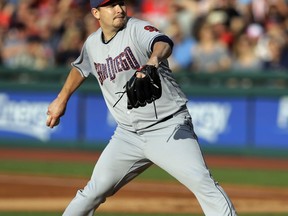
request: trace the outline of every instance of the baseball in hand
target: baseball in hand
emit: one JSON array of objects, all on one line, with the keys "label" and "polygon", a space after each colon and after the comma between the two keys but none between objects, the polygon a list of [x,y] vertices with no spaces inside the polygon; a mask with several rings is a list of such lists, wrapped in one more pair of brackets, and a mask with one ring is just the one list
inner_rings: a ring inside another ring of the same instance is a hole
[{"label": "baseball in hand", "polygon": [[[53,127],[59,125],[60,121],[60,118],[58,118],[54,124]],[[50,122],[51,124],[51,118],[50,120],[51,117],[48,113],[47,117],[46,122]]]}]

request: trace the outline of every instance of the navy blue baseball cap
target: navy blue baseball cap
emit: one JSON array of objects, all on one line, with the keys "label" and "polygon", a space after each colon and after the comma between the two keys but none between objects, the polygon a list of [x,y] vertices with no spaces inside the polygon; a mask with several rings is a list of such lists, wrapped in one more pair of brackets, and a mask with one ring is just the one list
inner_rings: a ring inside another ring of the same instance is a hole
[{"label": "navy blue baseball cap", "polygon": [[100,6],[104,5],[109,2],[114,0],[90,0],[90,4],[91,8],[96,8]]}]

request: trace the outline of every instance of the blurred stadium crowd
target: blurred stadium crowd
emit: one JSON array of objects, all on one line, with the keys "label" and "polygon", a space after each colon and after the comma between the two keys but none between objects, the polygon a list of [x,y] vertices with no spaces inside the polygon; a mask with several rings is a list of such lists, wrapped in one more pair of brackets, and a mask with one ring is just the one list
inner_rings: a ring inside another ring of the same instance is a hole
[{"label": "blurred stadium crowd", "polygon": [[[175,44],[173,54],[169,60],[171,68],[177,71],[190,71],[195,73],[236,72],[253,72],[278,71],[288,72],[288,0],[153,0],[127,0],[128,15],[146,19],[172,38]],[[99,28],[97,21],[91,16],[89,0],[0,0],[0,64],[10,68],[23,67],[39,70],[59,66],[68,66],[78,55],[87,36]]]}]

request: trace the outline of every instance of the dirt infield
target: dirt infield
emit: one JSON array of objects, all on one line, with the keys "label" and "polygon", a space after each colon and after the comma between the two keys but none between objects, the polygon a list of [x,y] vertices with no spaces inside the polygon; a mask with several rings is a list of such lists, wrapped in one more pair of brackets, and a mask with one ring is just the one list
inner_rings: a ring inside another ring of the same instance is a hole
[{"label": "dirt infield", "polygon": [[[0,173],[0,211],[62,211],[74,196],[77,189],[82,187],[86,184],[87,179],[36,176],[15,175]],[[201,210],[193,194],[188,191],[185,187],[177,183],[171,183],[139,181],[135,180],[123,188],[114,196],[108,199],[99,209],[99,211],[106,212],[131,212],[154,213],[201,213]],[[284,212],[288,212],[288,188],[273,188],[250,186],[222,185],[232,200],[239,213]],[[95,161],[96,152],[82,152],[52,151],[44,150],[46,151],[19,149],[0,149],[0,158],[4,159],[8,158],[36,160],[83,161]],[[274,169],[288,170],[288,161],[271,159],[267,161],[261,158],[225,157],[207,156],[206,161],[210,167],[233,167],[254,168],[265,169],[269,168]]]}]

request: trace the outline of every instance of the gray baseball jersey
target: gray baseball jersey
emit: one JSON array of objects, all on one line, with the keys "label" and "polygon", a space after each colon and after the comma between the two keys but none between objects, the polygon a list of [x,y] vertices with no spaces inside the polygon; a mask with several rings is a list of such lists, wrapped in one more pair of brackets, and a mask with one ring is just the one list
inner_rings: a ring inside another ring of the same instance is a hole
[{"label": "gray baseball jersey", "polygon": [[115,37],[108,44],[100,43],[102,35],[101,28],[87,39],[84,45],[80,57],[71,64],[80,70],[83,76],[87,77],[91,73],[97,78],[109,110],[119,125],[124,128],[133,131],[149,127],[164,118],[177,112],[187,101],[187,99],[172,76],[172,74],[168,67],[168,62],[164,61],[160,64],[158,70],[161,76],[162,92],[161,98],[155,101],[157,115],[158,119],[155,118],[154,108],[152,103],[145,106],[130,110],[127,109],[127,97],[123,97],[115,107],[113,106],[122,94],[116,94],[124,91],[123,87],[137,69],[146,64],[152,51],[152,44],[155,38],[162,35],[158,30],[149,23],[135,18],[129,18],[126,27],[119,31]]}]

